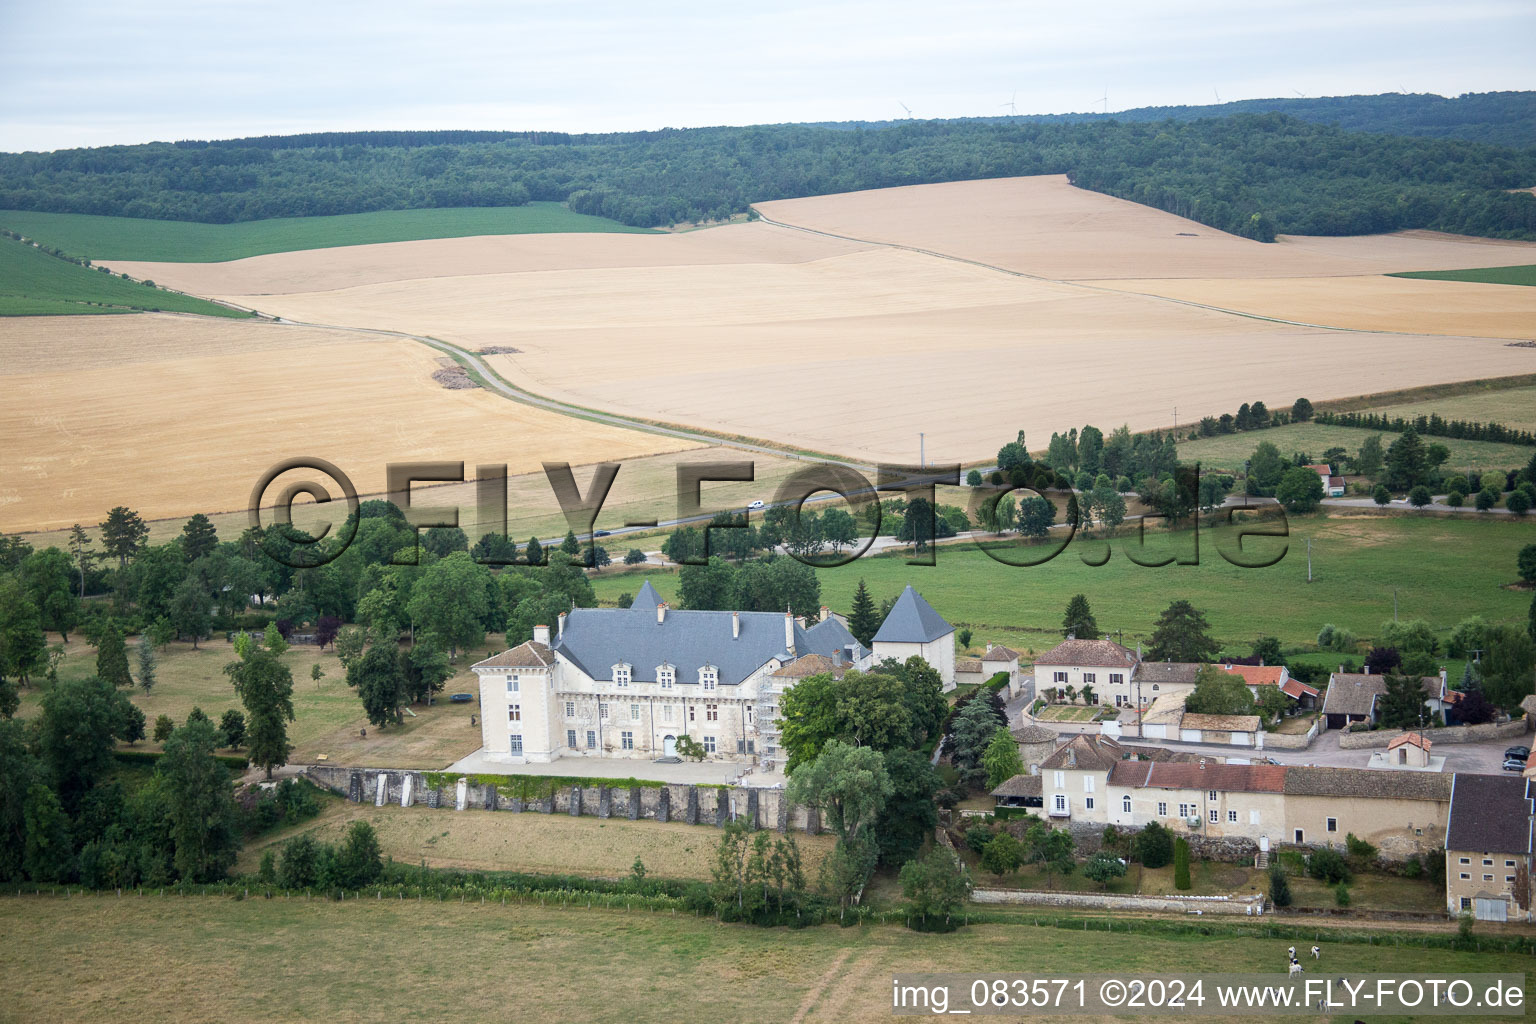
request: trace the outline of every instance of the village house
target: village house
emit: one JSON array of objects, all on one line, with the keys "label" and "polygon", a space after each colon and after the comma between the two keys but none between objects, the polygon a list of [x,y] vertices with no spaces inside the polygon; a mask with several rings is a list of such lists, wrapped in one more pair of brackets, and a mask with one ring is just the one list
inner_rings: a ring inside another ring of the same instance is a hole
[{"label": "village house", "polygon": [[536,626],[534,639],[472,666],[479,679],[484,754],[487,760],[514,763],[551,761],[559,757],[584,756],[651,758],[676,755],[678,737],[689,736],[713,759],[751,762],[767,737],[770,757],[773,734],[759,727],[764,695],[773,709],[786,678],[773,674],[807,655],[820,656],[817,668],[869,668],[871,656],[830,614],[810,626],[785,613],[673,610],[647,582],[628,609],[578,608],[560,615],[553,636],[548,626]]},{"label": "village house", "polygon": [[1258,699],[1262,686],[1273,686],[1303,709],[1311,709],[1316,707],[1321,692],[1290,676],[1287,666],[1252,666],[1228,663],[1219,666],[1225,673],[1240,676],[1254,698]]},{"label": "village house", "polygon": [[1331,674],[1322,709],[1324,729],[1342,729],[1359,722],[1375,722],[1377,715],[1377,701],[1386,693],[1384,676],[1367,673],[1347,673],[1340,671]]},{"label": "village house", "polygon": [[1114,766],[1108,781],[1109,822],[1118,826],[1140,828],[1154,820],[1177,831],[1190,831],[1214,838],[1235,837],[1250,839],[1267,849],[1271,836],[1278,840],[1285,821],[1283,787],[1286,769],[1281,766],[1224,764],[1203,757],[1195,762],[1124,761]]},{"label": "village house", "polygon": [[1471,913],[1478,920],[1532,922],[1533,837],[1536,833],[1536,778],[1458,774],[1453,779],[1446,842],[1446,904],[1449,914]]},{"label": "village house", "polygon": [[1345,482],[1342,476],[1335,475],[1332,471],[1332,467],[1328,464],[1315,464],[1305,467],[1318,473],[1322,484],[1324,497],[1342,497],[1346,492]]},{"label": "village house", "polygon": [[1193,690],[1200,664],[1143,661],[1139,653],[1109,640],[1085,640],[1069,638],[1036,658],[1034,673],[1036,695],[1042,696],[1047,688],[1062,694],[1070,687],[1079,700],[1084,699],[1089,703],[1133,708],[1149,704],[1164,694]]},{"label": "village house", "polygon": [[1285,766],[1285,841],[1298,845],[1344,847],[1349,832],[1375,845],[1387,858],[1398,859],[1444,847],[1453,777],[1434,772],[1392,772],[1358,768]]},{"label": "village house", "polygon": [[954,628],[909,584],[904,589],[872,640],[874,662],[879,663],[889,658],[902,663],[912,656],[919,656],[939,673],[945,692],[953,690],[956,684],[956,662]]}]

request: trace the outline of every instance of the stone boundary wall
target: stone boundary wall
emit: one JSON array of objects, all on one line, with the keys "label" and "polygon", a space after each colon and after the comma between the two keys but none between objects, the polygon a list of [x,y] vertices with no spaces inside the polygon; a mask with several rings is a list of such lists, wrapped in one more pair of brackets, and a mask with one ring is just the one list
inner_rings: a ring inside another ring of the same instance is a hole
[{"label": "stone boundary wall", "polygon": [[[818,812],[789,804],[782,789],[682,784],[614,788],[594,779],[590,785],[568,783],[556,786],[548,797],[526,800],[507,795],[510,785],[503,787],[448,773],[310,765],[302,773],[313,782],[356,803],[407,806],[420,804],[433,808],[490,810],[724,826],[730,820],[746,821],[751,827],[785,832],[792,828],[813,835],[822,832]],[[509,784],[518,779],[537,779],[541,776],[503,776]],[[427,775],[439,776],[442,784],[435,788],[428,783]]]},{"label": "stone boundary wall", "polygon": [[1212,914],[1252,916],[1264,913],[1264,897],[1260,895],[1229,897],[1130,896],[1106,893],[1076,893],[976,888],[972,893],[972,902],[987,904],[1007,904],[1062,908],[1196,914]]},{"label": "stone boundary wall", "polygon": [[[1533,722],[1527,717],[1500,723],[1487,723],[1469,726],[1457,726],[1425,729],[1421,733],[1434,744],[1457,744],[1517,738],[1525,734]],[[1382,729],[1374,731],[1352,733],[1340,730],[1339,743],[1340,749],[1384,748],[1408,730]]]},{"label": "stone boundary wall", "polygon": [[1319,733],[1321,728],[1322,718],[1320,714],[1314,720],[1309,730],[1303,734],[1289,734],[1274,732],[1266,732],[1264,738],[1264,749],[1295,750],[1307,749]]}]

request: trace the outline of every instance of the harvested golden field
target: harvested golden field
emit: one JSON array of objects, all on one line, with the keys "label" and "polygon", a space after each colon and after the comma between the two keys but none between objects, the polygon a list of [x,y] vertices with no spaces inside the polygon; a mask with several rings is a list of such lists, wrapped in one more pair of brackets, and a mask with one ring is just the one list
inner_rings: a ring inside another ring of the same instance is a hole
[{"label": "harvested golden field", "polygon": [[[235,871],[255,871],[264,848],[281,845],[294,835],[310,831],[322,842],[339,843],[353,820],[366,820],[377,830],[381,852],[400,863],[461,870],[506,871],[616,878],[628,876],[637,857],[654,877],[708,880],[721,831],[713,826],[526,812],[436,809],[425,807],[374,806],[337,801],[328,803],[323,817],[262,838],[244,848]],[[836,840],[829,834],[818,836],[795,833],[805,871],[812,879]]]},{"label": "harvested golden field", "polygon": [[1239,310],[1260,316],[1355,329],[1522,339],[1536,338],[1536,289],[1489,284],[1368,276],[1358,277],[1138,280],[1101,282],[1104,286]]},{"label": "harvested golden field", "polygon": [[0,528],[9,533],[99,522],[113,505],[128,504],[149,518],[243,509],[258,477],[280,459],[309,454],[330,460],[350,475],[361,493],[384,491],[386,462],[428,459],[509,464],[509,473],[537,472],[542,460],[588,463],[689,448],[686,441],[582,421],[513,402],[479,389],[448,391],[431,379],[440,355],[415,342],[288,326],[161,315],[103,318],[49,317],[9,320],[0,334],[0,389],[13,398],[0,409]]},{"label": "harvested golden field", "polygon": [[[532,392],[591,408],[775,441],[870,461],[914,461],[921,430],[932,460],[985,459],[1020,426],[1036,441],[1102,407],[1136,430],[1168,425],[1176,405],[1191,419],[1256,399],[1287,406],[1301,392],[1316,400],[1388,388],[1526,371],[1531,354],[1493,341],[1354,335],[1281,325],[1142,296],[1020,277],[922,254],[882,248],[807,262],[576,270],[435,279],[261,298],[265,309],[300,320],[390,327],[438,337],[472,348],[505,345],[519,352],[487,358],[498,373]],[[1325,363],[1336,370],[1321,381],[1313,368]],[[746,228],[726,227],[712,232],[724,237]]]},{"label": "harvested golden field", "polygon": [[[762,204],[766,215],[871,241],[848,241],[754,222],[674,235],[599,235],[453,239],[275,255],[223,265],[144,266],[156,279],[305,322],[395,329],[444,339],[478,351],[496,345],[517,351],[486,358],[498,373],[528,391],[581,406],[872,461],[914,461],[920,431],[934,461],[984,460],[1021,426],[1036,446],[1067,424],[1106,419],[1138,429],[1163,427],[1260,399],[1273,406],[1452,381],[1532,372],[1533,352],[1502,343],[1528,315],[1520,296],[1487,298],[1487,287],[1393,279],[1370,304],[1349,305],[1352,283],[1383,271],[1518,262],[1536,247],[1436,236],[1287,239],[1271,246],[1236,238],[1151,209],[1071,187],[1062,177],[1040,177],[934,185]],[[1270,322],[1279,319],[1418,332],[1378,336]],[[1265,307],[1248,316],[1190,304],[1227,305],[1202,288]],[[1131,293],[1166,286],[1185,302]],[[956,255],[958,260],[892,247],[888,241]],[[1332,287],[1345,289],[1335,317]]]},{"label": "harvested golden field", "polygon": [[1314,277],[1506,265],[1536,261],[1536,243],[1478,239],[1424,232],[1352,237],[1284,237],[1272,245],[1244,239],[1156,209],[1072,186],[1064,176],[1052,175],[912,186],[754,204],[766,219],[864,240],[910,246],[1056,280],[1107,280],[1137,278]]},{"label": "harvested golden field", "polygon": [[221,263],[169,263],[113,261],[112,269],[200,295],[241,293],[254,296],[339,289],[397,281],[496,274],[633,267],[799,262],[856,251],[869,246],[827,238],[807,238],[802,232],[757,223],[736,225],[730,233],[706,230],[667,234],[532,234],[435,239],[280,253]]}]

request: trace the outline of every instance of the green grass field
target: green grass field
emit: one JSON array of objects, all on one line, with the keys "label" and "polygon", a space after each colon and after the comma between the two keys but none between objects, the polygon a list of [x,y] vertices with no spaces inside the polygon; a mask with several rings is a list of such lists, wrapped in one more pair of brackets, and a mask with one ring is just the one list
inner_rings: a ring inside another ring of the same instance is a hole
[{"label": "green grass field", "polygon": [[242,318],[251,315],[200,299],[158,289],[59,259],[14,239],[0,236],[0,316],[19,316],[117,313],[154,309],[216,316]]},{"label": "green grass field", "polygon": [[1536,265],[1512,266],[1442,271],[1405,272],[1387,275],[1396,277],[1435,280],[1528,286],[1536,286]]},{"label": "green grass field", "polygon": [[1440,399],[1416,401],[1371,408],[1372,412],[1393,416],[1413,417],[1438,413],[1444,418],[1469,420],[1486,423],[1495,422],[1514,428],[1536,430],[1536,386],[1497,390],[1490,390]]},{"label": "green grass field", "polygon": [[[1290,540],[1249,540],[1262,551],[1288,544],[1286,556],[1269,568],[1245,569],[1227,563],[1216,551],[1232,545],[1232,530],[1201,527],[1199,564],[1146,568],[1130,563],[1117,541],[1112,557],[1100,568],[1085,564],[1079,554],[1103,546],[1101,540],[1077,541],[1049,563],[1029,568],[1004,566],[969,544],[938,548],[935,566],[911,566],[900,555],[865,558],[843,567],[819,570],[823,603],[846,614],[859,579],[865,579],[876,601],[895,596],[909,582],[953,625],[974,630],[973,644],[1002,642],[1026,651],[1042,651],[1058,641],[1062,613],[1071,594],[1086,593],[1102,631],[1123,631],[1128,646],[1149,637],[1159,611],[1174,599],[1185,598],[1204,611],[1218,640],[1242,651],[1258,635],[1274,635],[1287,644],[1313,644],[1320,625],[1331,621],[1369,639],[1393,613],[1394,589],[1402,619],[1423,617],[1444,630],[1473,614],[1523,627],[1531,600],[1530,592],[1504,588],[1518,579],[1514,564],[1520,548],[1536,539],[1532,523],[1509,518],[1317,515],[1290,518]],[[601,601],[612,603],[623,591],[633,594],[648,577],[668,601],[677,597],[677,575],[653,568],[649,571],[595,578],[594,587]],[[1314,582],[1308,584],[1306,539],[1311,538]]]},{"label": "green grass field", "polygon": [[647,229],[633,228],[602,217],[574,213],[558,202],[539,202],[520,207],[419,209],[219,224],[8,210],[0,210],[0,225],[74,255],[98,261],[123,260],[183,262],[219,262],[278,252],[386,242],[481,235],[576,232],[652,233]]},{"label": "green grass field", "polygon": [[[382,729],[370,727],[357,693],[346,685],[345,674],[332,648],[322,652],[311,646],[294,646],[282,657],[293,675],[295,720],[287,725],[294,763],[314,762],[321,754],[330,762],[378,767],[444,767],[481,746],[481,732],[468,721],[477,708],[474,704],[452,704],[441,696],[432,707],[414,706],[401,725]],[[223,668],[236,658],[231,645],[221,637],[216,641],[204,641],[196,650],[187,642],[176,641],[158,650],[157,683],[147,695],[138,685],[125,693],[146,715],[146,732],[152,733],[156,717],[165,713],[179,726],[196,705],[217,722],[226,709],[242,707]],[[95,651],[79,635],[72,635],[58,673],[62,680],[94,675]],[[478,684],[467,666],[490,650],[502,650],[500,636],[487,639],[484,648],[458,659],[455,675],[445,683],[444,694],[477,690]],[[40,681],[23,690],[19,719],[38,714],[46,682]],[[130,665],[137,680],[137,640],[130,639]],[[318,683],[311,679],[311,667],[318,663],[325,675]],[[135,749],[158,749],[148,740],[136,744]]]},{"label": "green grass field", "polygon": [[[1384,446],[1389,446],[1398,435],[1364,428],[1326,425],[1308,421],[1268,429],[1217,436],[1179,443],[1178,452],[1180,462],[1199,462],[1203,468],[1240,470],[1260,442],[1268,441],[1278,448],[1283,458],[1289,458],[1293,452],[1302,451],[1318,461],[1327,448],[1339,446],[1354,454],[1367,436],[1382,432]],[[1425,437],[1425,444],[1437,443],[1445,445],[1452,453],[1443,468],[1457,471],[1523,468],[1536,450],[1528,447],[1439,437]],[[1447,402],[1435,402],[1436,410],[1445,413],[1453,406]]]},{"label": "green grass field", "polygon": [[[85,1024],[125,1021],[370,1021],[519,1020],[686,1024],[696,1021],[871,1022],[891,1020],[891,978],[905,972],[1003,972],[1041,978],[1063,973],[1124,972],[1129,975],[1201,970],[1264,972],[1282,980],[1286,946],[1307,940],[1264,937],[1253,923],[1254,934],[1182,935],[1089,931],[1029,923],[972,925],[950,935],[920,934],[893,924],[850,928],[762,929],[673,914],[515,904],[372,900],[234,899],[126,894],[0,897],[0,930],[9,937],[0,968],[0,1021]],[[1353,974],[1397,972],[1528,972],[1528,956],[1330,941],[1329,928],[1318,927],[1324,970]],[[1210,1015],[1202,1020],[1253,1020]]]}]

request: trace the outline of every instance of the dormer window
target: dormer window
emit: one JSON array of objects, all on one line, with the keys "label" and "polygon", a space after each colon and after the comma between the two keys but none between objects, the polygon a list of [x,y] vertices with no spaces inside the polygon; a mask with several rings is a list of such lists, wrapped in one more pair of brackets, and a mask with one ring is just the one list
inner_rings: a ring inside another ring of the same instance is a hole
[{"label": "dormer window", "polygon": [[613,667],[613,681],[616,686],[621,687],[628,687],[631,681],[632,675],[632,670],[630,665],[626,664],[618,664]]},{"label": "dormer window", "polygon": [[676,677],[676,671],[675,667],[668,665],[662,665],[657,668],[657,679],[661,689],[672,689],[675,683]]},{"label": "dormer window", "polygon": [[700,669],[699,677],[701,686],[705,690],[715,690],[718,684],[718,669],[713,666],[706,666]]}]

